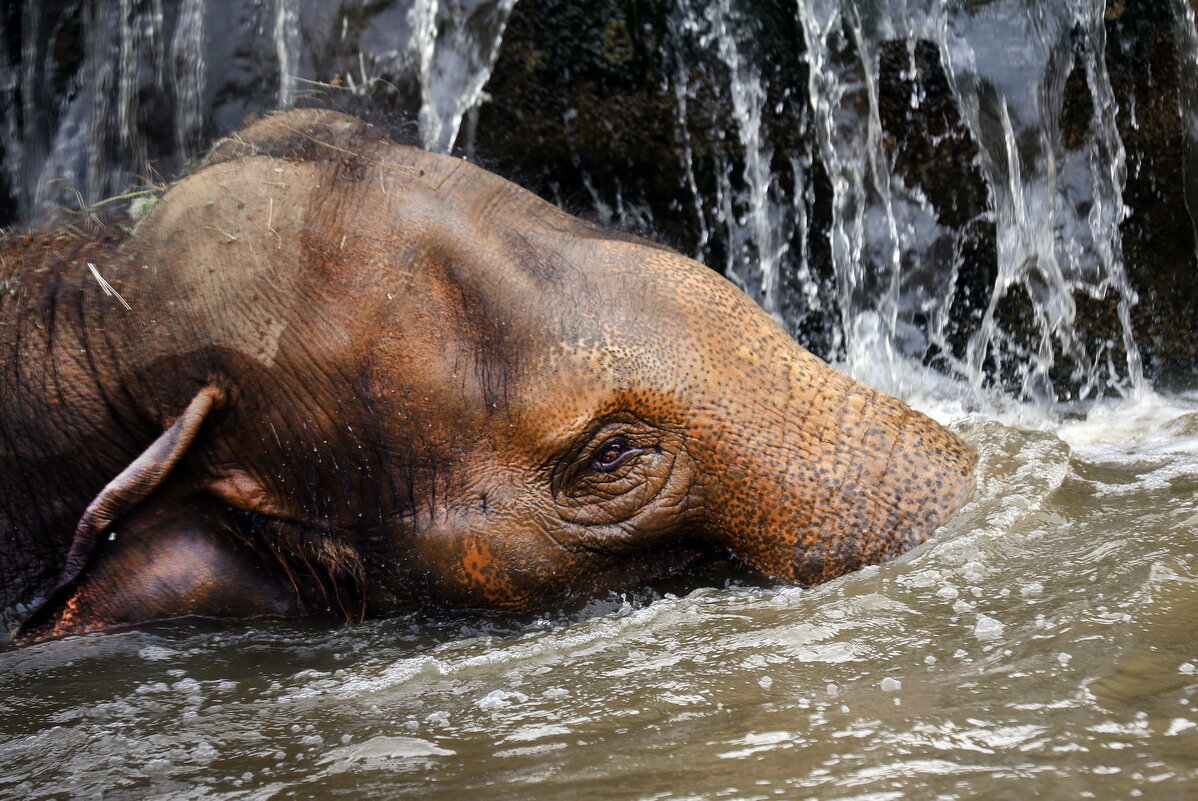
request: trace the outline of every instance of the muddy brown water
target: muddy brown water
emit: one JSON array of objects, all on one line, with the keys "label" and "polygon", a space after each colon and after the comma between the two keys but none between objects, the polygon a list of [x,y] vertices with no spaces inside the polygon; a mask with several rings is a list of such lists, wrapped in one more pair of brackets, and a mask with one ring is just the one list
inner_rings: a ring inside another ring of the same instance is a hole
[{"label": "muddy brown water", "polygon": [[1049,424],[973,415],[952,423],[981,453],[975,500],[933,541],[896,562],[806,590],[715,579],[684,593],[648,590],[598,601],[574,616],[501,623],[415,617],[330,629],[315,625],[262,625],[219,629],[182,625],[83,637],[0,653],[0,798],[265,799],[319,798],[654,799],[1194,799],[1198,789],[1198,398],[1148,398],[1094,410],[1086,420]]}]

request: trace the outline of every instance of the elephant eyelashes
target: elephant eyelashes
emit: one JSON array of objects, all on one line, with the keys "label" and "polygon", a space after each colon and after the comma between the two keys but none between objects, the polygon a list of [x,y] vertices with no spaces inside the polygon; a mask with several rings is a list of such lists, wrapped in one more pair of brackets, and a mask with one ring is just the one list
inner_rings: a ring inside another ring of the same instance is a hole
[{"label": "elephant eyelashes", "polygon": [[602,473],[611,473],[624,464],[637,450],[626,438],[617,436],[606,441],[600,448],[596,450],[590,464],[591,468]]}]

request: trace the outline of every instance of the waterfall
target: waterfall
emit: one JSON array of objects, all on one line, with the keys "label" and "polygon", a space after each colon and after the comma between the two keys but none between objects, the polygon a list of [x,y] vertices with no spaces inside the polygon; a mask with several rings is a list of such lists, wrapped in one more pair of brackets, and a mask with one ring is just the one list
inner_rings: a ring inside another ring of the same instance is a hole
[{"label": "waterfall", "polygon": [[483,88],[491,74],[507,22],[517,0],[414,0],[411,13],[421,21],[418,28],[415,24],[413,40],[419,55],[419,73],[421,92],[419,123],[422,141],[426,149],[449,153],[457,140],[463,117],[483,99]]},{"label": "waterfall", "polygon": [[[796,233],[801,242],[806,236],[806,209],[801,192],[792,192],[789,200],[775,169],[773,148],[762,127],[767,98],[765,82],[746,44],[752,37],[732,0],[682,2],[672,22],[674,33],[721,65],[722,80],[731,104],[731,118],[741,157],[739,167],[726,159],[717,159],[716,197],[704,198],[698,188],[688,130],[688,73],[694,65],[678,62],[674,83],[676,132],[688,191],[692,199],[701,233],[695,258],[711,263],[710,243],[713,226],[722,228],[725,242],[723,271],[783,325],[789,324],[782,278]],[[803,167],[798,160],[790,161],[794,186],[804,186]],[[818,292],[805,300],[816,300]]]},{"label": "waterfall", "polygon": [[[252,113],[306,102],[310,96],[349,93],[381,111],[398,110],[414,121],[428,150],[497,153],[510,126],[520,165],[552,170],[551,197],[592,205],[599,220],[636,229],[670,231],[674,244],[730,277],[800,340],[870,383],[904,396],[932,370],[948,375],[978,404],[1004,394],[1050,406],[1143,391],[1146,381],[1132,321],[1144,317],[1124,261],[1125,189],[1142,162],[1129,163],[1116,118],[1139,130],[1134,93],[1117,101],[1106,50],[1112,12],[1099,0],[798,0],[766,4],[732,0],[691,0],[594,8],[545,0],[377,0],[25,0],[0,16],[0,166],[12,216],[36,223],[173,174]],[[1198,242],[1198,30],[1190,2],[1170,0],[1180,111],[1185,153],[1184,197]],[[585,33],[599,48],[559,61],[548,87],[527,82],[558,40]],[[661,123],[664,149],[647,158],[614,144],[627,127]],[[577,90],[547,119],[532,119],[540,110],[487,92],[554,91]],[[612,116],[587,115],[613,95]],[[556,30],[560,17],[582,27]],[[591,140],[575,140],[585,120]],[[1160,331],[1146,341],[1160,353]]]},{"label": "waterfall", "polygon": [[[863,21],[860,9],[822,0],[798,4],[798,13],[808,45],[809,93],[815,124],[815,137],[833,188],[832,256],[839,297],[843,339],[841,344],[850,372],[896,391],[900,315],[906,310],[900,292],[904,250],[930,246],[942,233],[936,229],[934,215],[919,193],[894,184],[890,159],[883,148],[877,88],[879,77],[878,53],[881,40],[897,36],[888,18],[870,13]],[[930,274],[943,280],[952,274],[948,264]],[[906,235],[900,237],[900,218]],[[919,239],[908,235],[918,229]]]},{"label": "waterfall", "polygon": [[171,46],[172,60],[172,85],[175,97],[174,120],[176,147],[185,158],[196,152],[199,147],[203,123],[203,93],[205,82],[205,63],[201,44],[204,38],[204,0],[184,0]]},{"label": "waterfall", "polygon": [[[806,316],[836,313],[829,351],[858,377],[902,395],[910,392],[911,364],[931,359],[940,369],[963,380],[981,401],[994,389],[1046,404],[1142,390],[1144,373],[1130,321],[1136,299],[1123,264],[1120,228],[1125,216],[1126,157],[1115,122],[1116,104],[1106,66],[1102,2],[1042,4],[1021,0],[966,4],[921,0],[797,0],[794,10],[806,47],[807,85],[770,87],[743,4],[717,0],[709,3],[679,2],[671,23],[678,57],[672,85],[681,187],[694,209],[696,257],[720,268],[781,322],[796,331]],[[931,197],[921,176],[902,169],[895,134],[882,123],[883,54],[899,52],[901,79],[911,85],[911,116],[920,119],[923,85],[938,70],[951,87],[962,141],[977,148],[975,164],[988,201],[963,220],[946,220],[944,200]],[[809,130],[815,154],[779,159],[762,121],[772,89],[773,97],[794,89],[808,98],[810,115],[792,120]],[[811,269],[808,245],[815,192],[812,157],[831,182],[831,220],[826,233],[831,259],[832,295]],[[1066,82],[1081,77],[1091,98],[1090,122],[1083,141],[1066,145],[1060,131]],[[979,280],[969,254],[992,232],[998,271],[986,278],[981,309],[969,310],[962,283]],[[1115,299],[1116,328],[1100,338],[1079,328],[1079,299]],[[690,94],[704,78],[721,88],[729,120],[697,120]],[[705,165],[713,173],[700,190],[694,136],[726,143]]]},{"label": "waterfall", "polygon": [[[150,176],[150,164],[167,174],[200,151],[204,141],[235,126],[247,113],[291,106],[308,92],[339,89],[377,96],[379,104],[404,101],[405,86],[415,85],[421,137],[425,147],[447,153],[454,147],[464,118],[486,98],[482,90],[494,65],[507,21],[517,0],[419,0],[373,10],[355,2],[329,4],[303,0],[272,0],[232,5],[194,0],[85,0],[76,6],[25,0],[19,13],[20,36],[7,32],[8,14],[0,14],[6,47],[0,48],[0,141],[4,150],[2,167],[13,192],[19,216],[26,220],[48,220],[61,208],[77,209],[124,191]],[[213,127],[212,103],[227,104],[223,129]],[[20,53],[9,53],[8,41],[21,41]]]},{"label": "waterfall", "polygon": [[290,107],[295,102],[295,91],[297,76],[297,57],[299,50],[299,12],[295,4],[297,0],[276,0],[274,35],[275,51],[278,64],[279,82],[276,105],[279,109]]},{"label": "waterfall", "polygon": [[[842,315],[845,359],[851,371],[901,392],[896,362],[935,345],[947,367],[979,390],[989,376],[999,375],[1019,395],[1045,402],[1093,397],[1112,387],[1131,393],[1143,386],[1142,366],[1130,325],[1130,307],[1137,300],[1124,271],[1119,229],[1124,217],[1125,153],[1114,120],[1115,103],[1106,71],[1102,2],[1037,3],[1026,0],[997,0],[979,5],[892,0],[798,0],[798,12],[807,41],[812,105],[821,156],[833,183],[832,249]],[[946,330],[960,265],[962,232],[946,228],[920,188],[904,185],[884,144],[877,90],[881,47],[891,41],[906,41],[913,72],[915,42],[930,42],[936,48],[962,120],[974,142],[991,202],[982,222],[994,225],[998,266],[984,311],[962,356],[954,355]],[[1123,368],[1113,367],[1116,348],[1110,342],[1086,343],[1077,335],[1077,294],[1103,298],[1110,292],[1118,297]],[[1089,137],[1078,147],[1064,148],[1059,127],[1066,81],[1076,68],[1083,70],[1093,103]],[[914,322],[917,315],[931,322],[921,330]],[[1065,386],[1056,386],[1062,370],[1069,376]]]},{"label": "waterfall", "polygon": [[[419,88],[418,121],[423,147],[439,152],[450,152],[455,145],[464,116],[484,98],[482,90],[493,68],[506,24],[516,0],[410,0],[401,26],[394,19],[390,28],[378,28],[357,42],[347,42],[350,12],[346,10],[340,20],[320,39],[338,39],[338,47],[356,55],[342,69],[363,89],[379,82],[397,83],[413,79]],[[315,21],[325,13],[319,7],[296,0],[277,0],[274,37],[279,75],[278,107],[287,107],[295,102],[297,82],[318,83],[333,76],[300,74],[300,35],[306,12]]]}]

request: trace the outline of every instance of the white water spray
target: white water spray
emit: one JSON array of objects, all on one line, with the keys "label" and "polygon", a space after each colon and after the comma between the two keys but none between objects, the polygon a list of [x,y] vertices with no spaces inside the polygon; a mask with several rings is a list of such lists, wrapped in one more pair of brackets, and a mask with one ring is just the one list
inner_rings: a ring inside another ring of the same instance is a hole
[{"label": "white water spray", "polygon": [[192,155],[199,147],[203,121],[203,100],[205,84],[205,64],[202,44],[204,37],[204,0],[184,0],[171,46],[172,60],[171,77],[176,100],[174,124],[177,147],[184,156]]},{"label": "white water spray", "polygon": [[410,13],[413,24],[412,48],[416,51],[422,101],[419,113],[419,126],[424,147],[439,152],[449,152],[455,144],[464,116],[483,100],[483,89],[494,66],[507,22],[516,0],[416,0]]},{"label": "white water spray", "polygon": [[296,58],[299,48],[299,16],[294,0],[276,0],[276,11],[274,31],[274,40],[279,72],[279,86],[276,104],[278,108],[289,108],[295,102],[295,86],[297,77]]},{"label": "white water spray", "polygon": [[[724,272],[779,321],[786,324],[782,291],[782,271],[799,218],[803,221],[805,234],[805,215],[796,215],[797,208],[783,196],[774,163],[774,151],[763,130],[763,116],[767,99],[767,86],[751,54],[744,46],[749,37],[744,27],[745,23],[730,0],[718,0],[712,3],[683,2],[673,23],[677,34],[714,56],[723,67],[735,131],[742,158],[738,177],[732,175],[733,164],[723,157],[717,159],[716,198],[701,198],[694,174],[693,156],[687,136],[687,73],[689,65],[679,64],[675,80],[676,122],[687,181],[702,232],[697,258],[708,260],[705,250],[711,234],[709,217],[723,227],[727,245]],[[792,161],[791,168],[796,171],[796,186],[802,186],[801,165]]]},{"label": "white water spray", "polygon": [[[1124,271],[1119,227],[1124,217],[1125,154],[1114,121],[1115,103],[1106,71],[1101,1],[1040,5],[1010,0],[965,7],[894,0],[798,0],[798,13],[808,44],[811,100],[821,156],[833,184],[832,254],[840,295],[846,360],[850,370],[894,391],[903,392],[896,366],[901,355],[917,357],[928,342],[939,347],[946,363],[978,391],[990,375],[1007,384],[1017,376],[1017,395],[1042,402],[1099,396],[1110,387],[1135,393],[1143,387],[1142,367],[1130,325],[1130,307],[1136,301]],[[960,244],[942,246],[959,235],[942,227],[932,206],[918,189],[905,187],[895,174],[878,113],[879,54],[883,45],[896,40],[925,41],[935,44],[964,124],[980,150],[978,163],[990,194],[989,220],[995,229],[998,267],[987,305],[961,359],[952,358],[945,326],[959,268]],[[1116,292],[1125,365],[1111,373],[1111,345],[1083,343],[1077,334],[1077,294],[1102,297]],[[1062,142],[1060,129],[1065,83],[1077,65],[1083,70],[1094,103],[1089,134],[1081,147],[1070,150]],[[1032,318],[1012,328],[1001,313],[1016,289],[1026,295]],[[1055,374],[1069,365],[1068,387],[1057,387]],[[922,334],[914,324],[916,314],[932,322]]]}]

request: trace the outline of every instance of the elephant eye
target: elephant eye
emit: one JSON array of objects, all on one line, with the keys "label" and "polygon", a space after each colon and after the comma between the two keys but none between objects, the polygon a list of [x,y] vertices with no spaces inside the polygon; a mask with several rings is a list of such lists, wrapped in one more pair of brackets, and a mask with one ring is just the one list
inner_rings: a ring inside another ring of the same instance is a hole
[{"label": "elephant eye", "polygon": [[595,451],[590,463],[591,468],[599,472],[606,473],[612,472],[626,462],[630,455],[637,451],[634,447],[626,438],[617,436],[606,441]]}]

